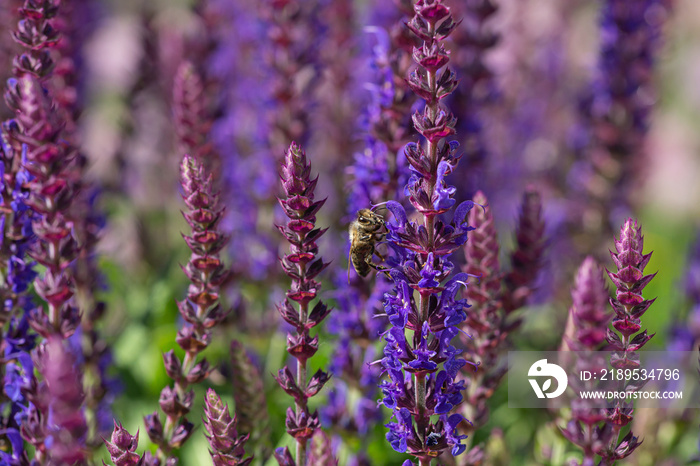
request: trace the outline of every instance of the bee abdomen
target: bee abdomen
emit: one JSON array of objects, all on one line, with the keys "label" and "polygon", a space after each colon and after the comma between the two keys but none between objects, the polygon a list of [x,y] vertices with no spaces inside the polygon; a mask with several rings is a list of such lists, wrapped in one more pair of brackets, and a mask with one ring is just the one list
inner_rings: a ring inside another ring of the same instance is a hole
[{"label": "bee abdomen", "polygon": [[366,277],[370,271],[370,267],[365,260],[364,256],[354,255],[352,258],[352,263],[358,275],[362,277]]}]

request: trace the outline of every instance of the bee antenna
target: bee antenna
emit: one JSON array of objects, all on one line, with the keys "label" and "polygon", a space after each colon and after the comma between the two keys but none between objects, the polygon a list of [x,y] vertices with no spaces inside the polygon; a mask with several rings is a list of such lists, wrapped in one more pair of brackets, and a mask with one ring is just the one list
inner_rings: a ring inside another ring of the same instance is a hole
[{"label": "bee antenna", "polygon": [[371,206],[370,210],[373,211],[377,208],[380,207],[384,206],[389,201],[385,201]]}]

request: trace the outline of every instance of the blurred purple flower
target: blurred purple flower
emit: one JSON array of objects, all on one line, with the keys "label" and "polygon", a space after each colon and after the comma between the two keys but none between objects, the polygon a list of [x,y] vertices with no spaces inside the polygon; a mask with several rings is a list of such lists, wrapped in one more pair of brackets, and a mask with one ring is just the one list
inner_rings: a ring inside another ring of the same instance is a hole
[{"label": "blurred purple flower", "polygon": [[510,256],[511,270],[505,275],[504,279],[507,291],[504,296],[504,308],[508,314],[524,306],[533,292],[537,277],[543,265],[544,253],[547,242],[545,234],[545,223],[543,214],[541,194],[536,188],[529,186],[523,193],[515,236],[516,245]]},{"label": "blurred purple flower", "polygon": [[261,55],[269,52],[271,45],[269,41],[259,39],[266,36],[266,24],[257,14],[257,10],[238,0],[214,0],[207,3],[208,15],[219,20],[212,33],[217,45],[212,52],[207,65],[208,75],[219,83],[220,95],[220,116],[212,122],[211,139],[221,158],[223,194],[229,208],[221,226],[231,233],[231,242],[229,248],[235,272],[244,273],[254,279],[263,279],[276,264],[277,250],[267,232],[261,230],[258,225],[259,209],[250,208],[256,201],[269,198],[277,183],[275,159],[276,154],[270,151],[268,144],[269,126],[267,120],[267,111],[272,105],[266,91],[269,79],[269,71]]},{"label": "blurred purple flower", "polygon": [[458,175],[463,182],[459,183],[460,195],[465,196],[472,196],[477,189],[485,189],[483,181],[487,160],[487,146],[483,132],[483,107],[494,100],[498,94],[492,70],[487,66],[485,57],[499,43],[500,35],[492,31],[489,25],[498,10],[498,4],[491,0],[470,0],[455,3],[455,17],[460,18],[461,22],[452,35],[453,48],[451,58],[461,78],[460,82],[450,99],[449,104],[459,118],[457,128],[465,151]]},{"label": "blurred purple flower", "polygon": [[409,122],[406,117],[406,111],[396,111],[416,99],[411,93],[402,88],[397,89],[395,82],[405,75],[405,70],[396,68],[398,64],[406,63],[409,55],[393,41],[385,29],[379,26],[372,26],[364,29],[374,40],[370,69],[373,74],[373,81],[365,83],[370,99],[360,121],[361,130],[365,132],[365,142],[363,151],[355,153],[353,165],[346,171],[351,176],[350,188],[351,192],[348,198],[348,212],[351,216],[361,209],[396,196],[401,186],[405,184],[408,171],[401,146],[407,142]]},{"label": "blurred purple flower", "polygon": [[644,144],[649,124],[649,116],[655,100],[655,92],[652,80],[657,53],[661,43],[663,26],[671,4],[663,0],[604,0],[600,14],[600,48],[596,75],[580,106],[581,121],[577,155],[580,162],[572,167],[572,177],[583,190],[585,214],[576,213],[578,222],[583,218],[600,218],[598,222],[588,222],[595,226],[602,226],[598,232],[589,232],[594,242],[600,242],[600,234],[611,235],[615,223],[627,216],[632,202],[628,192],[640,165],[634,161],[644,152]]},{"label": "blurred purple flower", "polygon": [[[574,370],[579,371],[586,370],[596,372],[607,368],[607,360],[594,352],[603,350],[612,313],[608,307],[609,296],[601,269],[590,255],[582,263],[577,274],[575,284],[571,291],[572,301],[567,328],[564,338],[564,343],[569,350],[582,352],[576,355]],[[563,435],[572,443],[583,450],[583,466],[591,466],[595,464],[596,454],[612,441],[610,433],[597,427],[607,418],[605,409],[593,407],[589,400],[575,400],[572,405],[571,418],[561,430]],[[583,381],[572,378],[570,382],[573,390],[588,391],[596,388],[596,381]]]},{"label": "blurred purple flower", "polygon": [[668,349],[672,351],[691,351],[695,349],[700,341],[700,237],[698,237],[692,245],[687,255],[688,261],[685,272],[684,287],[685,296],[689,306],[689,310],[687,315],[683,321],[679,321],[677,316],[675,321],[670,327],[668,339]]},{"label": "blurred purple flower", "polygon": [[49,415],[48,419],[49,435],[46,440],[49,454],[49,464],[85,464],[88,457],[85,441],[88,428],[84,417],[83,408],[85,396],[82,384],[82,375],[75,355],[75,351],[68,347],[66,343],[57,337],[51,337],[41,349],[38,354],[37,369],[45,379],[47,391],[44,395],[48,397]]}]

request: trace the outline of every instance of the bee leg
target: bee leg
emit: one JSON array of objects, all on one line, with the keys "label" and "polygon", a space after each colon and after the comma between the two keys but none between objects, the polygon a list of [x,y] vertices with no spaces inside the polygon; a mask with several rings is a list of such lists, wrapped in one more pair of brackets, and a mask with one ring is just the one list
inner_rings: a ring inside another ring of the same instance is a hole
[{"label": "bee leg", "polygon": [[374,253],[381,261],[385,261],[385,259],[383,255],[377,251],[375,249]]},{"label": "bee leg", "polygon": [[367,257],[365,261],[368,265],[374,269],[379,272],[383,272],[387,278],[391,279],[392,278],[388,272],[387,271],[391,268],[376,264],[371,261],[371,257]]}]

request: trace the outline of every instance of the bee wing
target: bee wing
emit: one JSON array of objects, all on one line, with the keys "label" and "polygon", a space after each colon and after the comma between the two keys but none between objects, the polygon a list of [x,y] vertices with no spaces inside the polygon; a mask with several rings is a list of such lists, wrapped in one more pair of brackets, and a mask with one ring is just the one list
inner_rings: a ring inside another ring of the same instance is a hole
[{"label": "bee wing", "polygon": [[348,257],[347,276],[348,284],[350,284],[350,270],[352,262],[352,252],[353,244],[355,243],[356,227],[357,222],[355,221],[350,224],[348,234],[349,232],[350,247],[348,253]]}]

